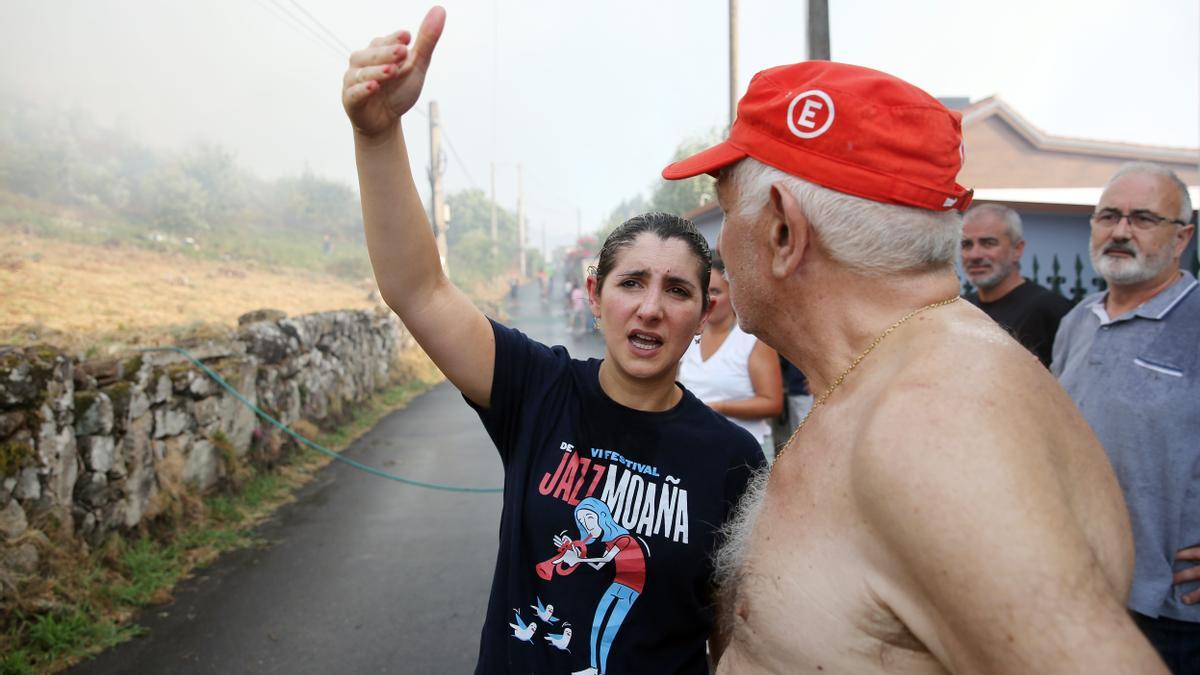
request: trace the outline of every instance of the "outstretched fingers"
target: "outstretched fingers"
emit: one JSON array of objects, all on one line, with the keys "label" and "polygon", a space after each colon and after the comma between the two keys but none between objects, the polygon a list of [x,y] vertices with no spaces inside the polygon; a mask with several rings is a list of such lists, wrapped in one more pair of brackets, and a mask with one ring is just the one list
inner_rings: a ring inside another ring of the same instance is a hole
[{"label": "outstretched fingers", "polygon": [[349,64],[350,68],[391,63],[395,64],[403,62],[407,57],[410,50],[410,46],[399,44],[387,44],[383,45],[376,45],[351,53]]},{"label": "outstretched fingers", "polygon": [[409,45],[411,42],[411,33],[407,30],[398,30],[388,35],[375,38],[370,42],[370,47],[374,47],[394,44]]},{"label": "outstretched fingers", "polygon": [[343,79],[343,103],[351,122],[359,133],[369,136],[394,128],[396,120],[415,104],[420,95],[433,51],[444,29],[446,14],[442,7],[433,7],[426,15],[415,38],[409,31],[401,30],[372,40],[370,45],[351,54]]},{"label": "outstretched fingers", "polygon": [[379,84],[375,81],[368,81],[352,85],[344,89],[343,94],[343,102],[345,107],[349,108],[355,106],[379,89]]},{"label": "outstretched fingers", "polygon": [[384,65],[371,65],[348,69],[344,77],[344,85],[348,88],[356,84],[372,81],[383,81],[393,76],[398,70],[398,66],[394,64],[386,64]]},{"label": "outstretched fingers", "polygon": [[418,32],[415,43],[410,46],[411,55],[401,67],[401,73],[405,74],[417,68],[422,72],[427,71],[435,47],[441,36],[445,25],[446,15],[445,9],[439,6],[433,6],[424,18]]},{"label": "outstretched fingers", "polygon": [[352,53],[348,67],[343,78],[343,96],[345,105],[350,106],[358,103],[374,92],[378,91],[383,82],[395,76],[399,71],[400,65],[409,57],[409,47],[397,41],[401,38],[407,40],[409,33],[405,30],[384,38],[378,38],[372,41],[372,46]]},{"label": "outstretched fingers", "polygon": [[439,6],[433,6],[426,15],[419,29],[416,43],[414,49],[418,60],[423,61],[422,67],[426,67],[439,40],[445,26],[446,14],[445,9]]}]

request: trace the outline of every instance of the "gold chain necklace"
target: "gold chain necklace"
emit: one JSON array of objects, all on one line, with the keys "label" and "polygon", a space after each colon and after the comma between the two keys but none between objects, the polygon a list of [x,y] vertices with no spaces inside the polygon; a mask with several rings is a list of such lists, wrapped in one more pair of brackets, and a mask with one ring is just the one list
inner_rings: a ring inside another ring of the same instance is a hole
[{"label": "gold chain necklace", "polygon": [[928,310],[948,305],[960,299],[958,295],[954,297],[926,305],[910,312],[887,328],[860,354],[849,365],[828,387],[816,400],[784,445],[777,453],[776,460],[789,448],[799,432],[817,408],[824,404],[836,389],[843,383],[845,379],[886,337],[911,318]]}]

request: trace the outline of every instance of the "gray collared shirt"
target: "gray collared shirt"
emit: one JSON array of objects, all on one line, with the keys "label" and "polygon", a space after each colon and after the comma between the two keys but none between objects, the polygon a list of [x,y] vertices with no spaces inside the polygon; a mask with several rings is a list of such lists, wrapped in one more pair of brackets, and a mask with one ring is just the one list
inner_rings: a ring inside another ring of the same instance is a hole
[{"label": "gray collared shirt", "polygon": [[1200,622],[1200,605],[1184,605],[1181,598],[1187,592],[1200,588],[1200,582],[1173,586],[1172,574],[1197,563],[1173,561],[1180,548],[1200,545],[1200,288],[1196,278],[1184,271],[1177,282],[1132,311],[1110,319],[1105,309],[1106,292],[1090,295],[1064,317],[1055,339],[1051,370],[1077,404],[1110,458],[1128,504],[1136,552],[1134,581],[1128,607],[1149,617],[1165,616],[1179,620]]}]

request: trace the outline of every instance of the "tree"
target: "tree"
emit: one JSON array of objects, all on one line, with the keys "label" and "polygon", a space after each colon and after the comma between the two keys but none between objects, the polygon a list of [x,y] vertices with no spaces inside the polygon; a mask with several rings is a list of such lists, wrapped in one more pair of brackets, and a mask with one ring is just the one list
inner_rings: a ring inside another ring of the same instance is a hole
[{"label": "tree", "polygon": [[[716,199],[714,179],[706,174],[691,179],[675,181],[656,180],[652,187],[651,195],[648,200],[639,194],[623,201],[612,211],[598,232],[599,237],[603,238],[620,224],[634,215],[648,211],[661,211],[682,216]],[[674,152],[671,161],[677,161],[694,154],[718,142],[721,133],[715,129],[703,135],[683,141]]]},{"label": "tree", "polygon": [[[671,181],[659,179],[656,183],[649,201],[652,210],[661,211],[682,216],[716,199],[715,180],[710,176],[703,174],[690,179]],[[678,161],[714,145],[717,141],[717,135],[714,131],[705,136],[687,140],[680,144],[673,155],[671,161]]]},{"label": "tree", "polygon": [[450,272],[456,283],[466,287],[497,278],[510,272],[517,264],[517,233],[516,216],[510,211],[497,205],[497,230],[496,255],[492,255],[491,226],[491,202],[481,189],[473,188],[448,195],[446,200],[450,213],[447,242]]},{"label": "tree", "polygon": [[228,224],[242,212],[246,205],[245,180],[237,166],[234,153],[212,144],[201,144],[186,153],[181,163],[184,172],[200,184],[206,194],[204,218],[209,224],[219,225]]},{"label": "tree", "polygon": [[362,232],[361,207],[357,194],[344,184],[324,179],[306,170],[300,177],[281,179],[275,183],[273,210],[284,226],[310,234],[339,233],[345,236],[360,237]]},{"label": "tree", "polygon": [[206,203],[206,192],[201,184],[176,165],[166,165],[148,177],[143,183],[141,191],[145,214],[153,225],[169,232],[187,236],[209,229],[209,224],[204,218]]}]

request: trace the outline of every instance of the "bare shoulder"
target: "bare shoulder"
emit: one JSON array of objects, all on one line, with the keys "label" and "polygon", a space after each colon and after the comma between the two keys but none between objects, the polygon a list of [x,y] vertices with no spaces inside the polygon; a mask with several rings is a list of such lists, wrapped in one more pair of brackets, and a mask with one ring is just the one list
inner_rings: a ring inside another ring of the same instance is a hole
[{"label": "bare shoulder", "polygon": [[1004,662],[1023,664],[1028,672],[1045,672],[1067,645],[1079,646],[1098,637],[1111,641],[1122,658],[1142,659],[1141,644],[1123,609],[1130,571],[1128,528],[1118,487],[1098,446],[1066,395],[1035,358],[1002,334],[995,336],[985,324],[943,322],[896,346],[888,355],[899,366],[881,369],[862,409],[850,454],[849,489],[870,540],[887,605],[937,655],[984,672]]},{"label": "bare shoulder", "polygon": [[[932,322],[889,354],[898,365],[884,371],[871,393],[870,405],[864,408],[854,449],[856,480],[866,481],[861,494],[868,499],[914,488],[913,480],[945,497],[957,496],[984,509],[978,516],[998,524],[1013,515],[998,506],[1006,504],[1045,509],[1076,511],[1076,499],[1098,494],[1110,501],[1121,498],[1103,451],[1068,395],[1038,360],[980,313],[981,322],[969,313],[965,318]],[[1082,481],[1087,490],[1073,487]]]}]

